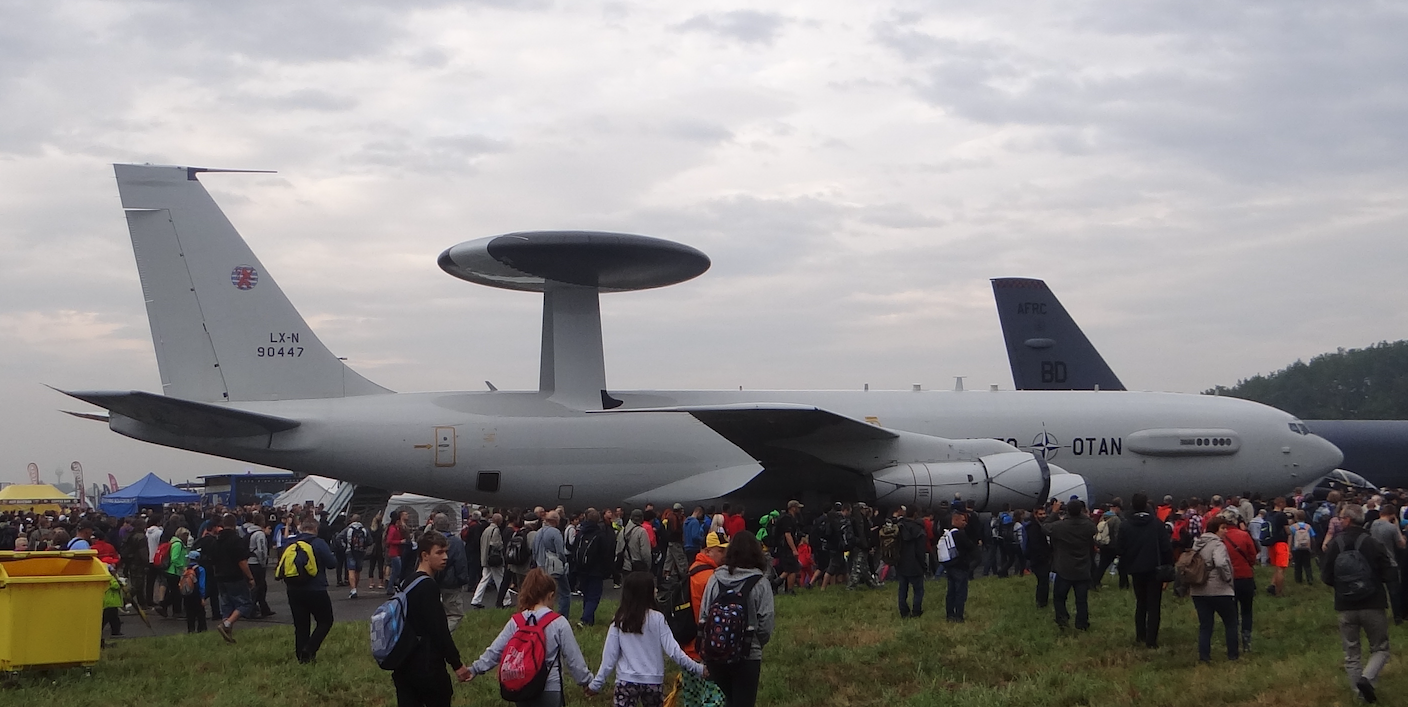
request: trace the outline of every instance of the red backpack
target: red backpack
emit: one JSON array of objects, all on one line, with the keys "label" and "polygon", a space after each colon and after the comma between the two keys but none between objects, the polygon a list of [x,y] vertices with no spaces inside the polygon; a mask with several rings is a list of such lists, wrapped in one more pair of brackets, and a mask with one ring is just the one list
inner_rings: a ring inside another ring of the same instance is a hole
[{"label": "red backpack", "polygon": [[165,570],[169,568],[170,564],[170,559],[171,543],[168,541],[160,544],[152,561],[154,566],[161,570]]},{"label": "red backpack", "polygon": [[515,633],[511,636],[502,653],[498,670],[501,699],[512,702],[521,702],[535,700],[543,693],[553,662],[548,660],[545,628],[562,616],[552,610],[539,618],[531,615],[526,618],[522,612],[513,613],[513,619],[517,626]]}]

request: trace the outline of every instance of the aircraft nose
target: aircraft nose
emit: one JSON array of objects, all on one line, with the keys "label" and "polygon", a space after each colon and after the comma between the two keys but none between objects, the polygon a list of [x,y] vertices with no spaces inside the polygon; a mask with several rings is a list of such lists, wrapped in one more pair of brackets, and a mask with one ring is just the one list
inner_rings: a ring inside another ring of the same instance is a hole
[{"label": "aircraft nose", "polygon": [[1312,434],[1305,436],[1306,456],[1305,465],[1316,474],[1325,474],[1339,467],[1343,460],[1343,453],[1336,445],[1321,437]]}]

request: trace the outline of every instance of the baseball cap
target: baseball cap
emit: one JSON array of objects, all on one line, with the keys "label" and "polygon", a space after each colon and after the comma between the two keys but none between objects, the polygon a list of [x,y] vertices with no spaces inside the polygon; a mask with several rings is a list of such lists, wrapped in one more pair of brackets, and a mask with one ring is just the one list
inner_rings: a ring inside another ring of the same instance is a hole
[{"label": "baseball cap", "polygon": [[677,511],[681,511],[686,510],[682,503],[677,502],[673,504],[673,510]]},{"label": "baseball cap", "polygon": [[794,499],[789,501],[787,505],[788,509],[795,508],[802,508],[804,507],[802,503]]},{"label": "baseball cap", "polygon": [[706,548],[712,548],[716,547],[721,548],[728,548],[728,543],[721,533],[713,532],[706,533]]}]

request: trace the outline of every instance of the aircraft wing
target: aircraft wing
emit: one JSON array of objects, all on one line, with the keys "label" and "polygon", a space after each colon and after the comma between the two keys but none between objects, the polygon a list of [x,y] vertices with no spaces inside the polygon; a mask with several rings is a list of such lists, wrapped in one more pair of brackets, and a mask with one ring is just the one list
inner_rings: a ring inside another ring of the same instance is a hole
[{"label": "aircraft wing", "polygon": [[112,414],[124,416],[172,434],[208,438],[228,438],[267,435],[296,428],[300,425],[299,421],[211,404],[191,401],[139,391],[58,391],[106,409]]},{"label": "aircraft wing", "polygon": [[814,406],[782,403],[759,403],[604,410],[601,414],[680,412],[689,414],[766,466],[777,463],[800,453],[828,463],[857,470],[872,466],[867,459],[884,456],[881,450],[900,437],[895,432]]}]

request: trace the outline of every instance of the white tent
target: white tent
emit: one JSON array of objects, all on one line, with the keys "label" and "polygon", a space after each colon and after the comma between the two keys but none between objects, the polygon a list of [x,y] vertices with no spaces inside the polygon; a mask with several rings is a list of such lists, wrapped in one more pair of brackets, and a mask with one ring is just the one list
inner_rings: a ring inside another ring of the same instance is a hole
[{"label": "white tent", "polygon": [[274,507],[287,507],[304,504],[310,501],[315,507],[319,504],[330,504],[334,499],[340,482],[320,476],[308,476],[275,498],[273,503]]}]

